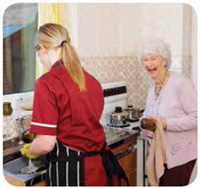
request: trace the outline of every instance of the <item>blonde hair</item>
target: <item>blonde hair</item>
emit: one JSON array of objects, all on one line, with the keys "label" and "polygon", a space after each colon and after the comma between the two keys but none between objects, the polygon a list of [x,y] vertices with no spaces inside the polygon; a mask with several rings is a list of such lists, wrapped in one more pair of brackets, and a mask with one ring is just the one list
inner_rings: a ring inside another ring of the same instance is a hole
[{"label": "blonde hair", "polygon": [[78,55],[73,47],[70,42],[70,38],[67,29],[62,26],[62,25],[52,23],[48,23],[43,25],[42,25],[37,32],[36,37],[35,45],[36,47],[40,44],[42,44],[47,50],[50,49],[52,50],[56,48],[61,47],[62,49],[61,54],[61,58],[64,65],[70,75],[72,79],[78,86],[81,92],[86,90],[85,79],[85,77],[80,62]]}]

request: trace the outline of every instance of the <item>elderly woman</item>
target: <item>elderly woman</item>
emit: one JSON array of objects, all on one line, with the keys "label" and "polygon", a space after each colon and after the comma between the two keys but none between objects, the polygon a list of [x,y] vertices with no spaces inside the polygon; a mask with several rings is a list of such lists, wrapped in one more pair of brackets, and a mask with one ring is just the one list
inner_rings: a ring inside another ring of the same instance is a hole
[{"label": "elderly woman", "polygon": [[[171,63],[171,56],[169,46],[165,43],[157,39],[152,40],[148,40],[141,44],[138,56],[140,61],[143,62],[144,67],[153,82],[148,92],[148,98],[147,96],[146,106],[143,117],[148,118],[152,118],[160,121],[164,132],[164,140],[166,151],[166,162],[164,165],[164,173],[157,183],[161,186],[180,186],[187,185],[189,182],[193,168],[196,162],[197,156],[197,92],[194,86],[190,81],[180,74],[168,71]],[[143,129],[144,133],[151,138],[154,133],[150,131],[146,131]]]}]

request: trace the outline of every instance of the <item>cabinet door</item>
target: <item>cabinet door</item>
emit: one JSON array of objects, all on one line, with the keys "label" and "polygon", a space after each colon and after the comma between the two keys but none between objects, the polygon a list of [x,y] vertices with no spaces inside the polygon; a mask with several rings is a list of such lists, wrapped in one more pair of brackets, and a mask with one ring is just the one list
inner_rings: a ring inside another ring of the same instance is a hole
[{"label": "cabinet door", "polygon": [[132,186],[136,186],[137,174],[137,160],[136,158],[137,154],[137,150],[133,150],[132,152],[127,155],[126,155],[118,160],[121,166],[125,172],[129,181],[131,187]]}]

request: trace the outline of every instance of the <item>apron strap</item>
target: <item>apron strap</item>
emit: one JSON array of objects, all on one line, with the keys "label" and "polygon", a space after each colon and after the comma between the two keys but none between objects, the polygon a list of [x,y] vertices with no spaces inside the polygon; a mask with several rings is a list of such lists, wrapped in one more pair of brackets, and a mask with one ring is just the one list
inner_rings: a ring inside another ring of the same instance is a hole
[{"label": "apron strap", "polygon": [[118,184],[121,185],[121,179],[122,179],[126,182],[127,186],[129,186],[129,182],[127,177],[124,171],[121,167],[114,155],[110,150],[105,150],[107,151],[100,154],[101,155],[105,170],[106,170],[107,177],[108,183],[109,186],[113,186],[112,175],[117,175],[118,179]]},{"label": "apron strap", "polygon": [[107,143],[105,142],[101,150],[99,151],[95,151],[84,153],[84,157],[98,155],[98,153],[101,157],[104,168],[106,172],[107,180],[109,186],[113,186],[113,175],[116,175],[118,178],[118,184],[121,185],[121,179],[122,179],[126,182],[127,186],[129,186],[129,182],[127,177],[124,171],[118,162],[116,158],[112,152],[111,150],[106,150]]}]

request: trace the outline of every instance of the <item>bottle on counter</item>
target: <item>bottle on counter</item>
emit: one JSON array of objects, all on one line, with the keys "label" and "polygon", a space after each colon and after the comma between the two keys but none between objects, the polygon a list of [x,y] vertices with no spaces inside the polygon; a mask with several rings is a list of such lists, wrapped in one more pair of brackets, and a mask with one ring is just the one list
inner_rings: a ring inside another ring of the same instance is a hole
[{"label": "bottle on counter", "polygon": [[13,110],[13,109],[10,102],[4,102],[3,105],[3,114],[4,116],[8,116],[12,114]]}]

